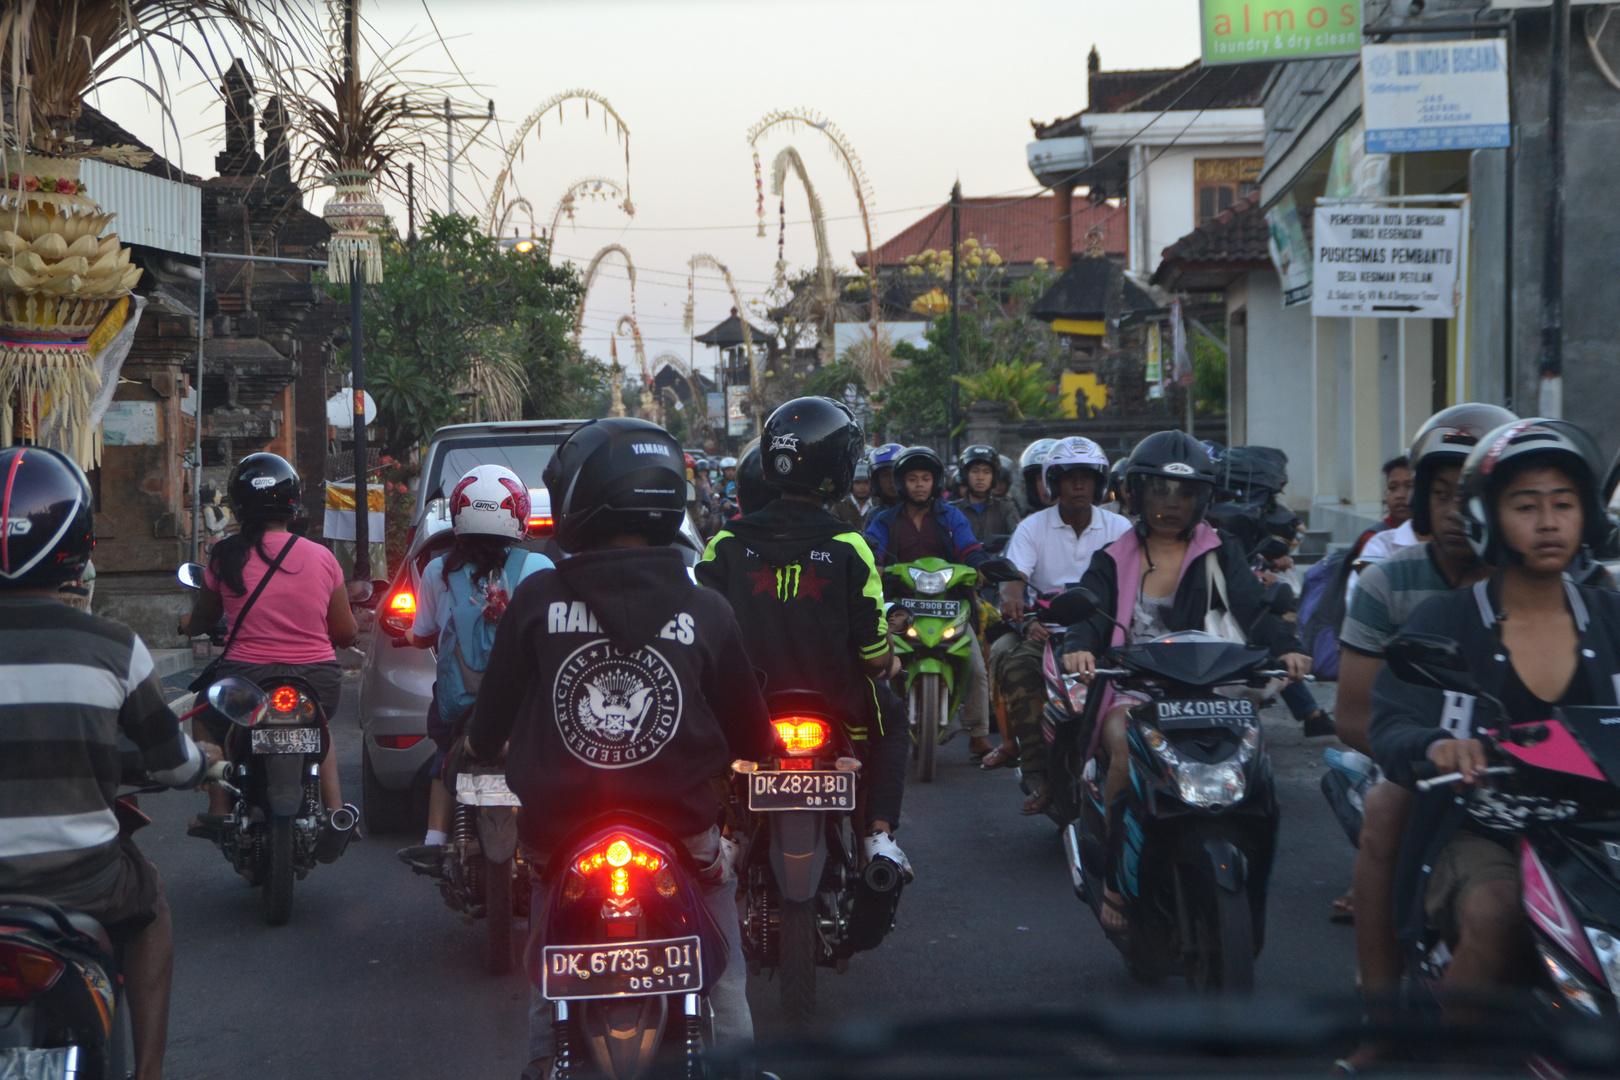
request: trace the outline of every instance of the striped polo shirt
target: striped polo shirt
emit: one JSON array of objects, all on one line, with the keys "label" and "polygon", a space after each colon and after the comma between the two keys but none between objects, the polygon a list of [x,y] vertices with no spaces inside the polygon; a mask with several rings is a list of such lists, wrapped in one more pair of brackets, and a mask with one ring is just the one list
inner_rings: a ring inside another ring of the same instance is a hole
[{"label": "striped polo shirt", "polygon": [[169,709],[149,651],[139,637],[121,624],[80,612],[51,597],[0,594],[0,892],[26,892],[69,904],[84,903],[110,890],[119,872],[117,823],[112,809],[120,777],[120,733],[140,750],[145,768],[159,782],[182,788],[197,783],[203,771],[203,758]]},{"label": "striped polo shirt", "polygon": [[1402,548],[1362,572],[1354,591],[1339,636],[1341,645],[1368,656],[1381,658],[1388,642],[1393,639],[1418,607],[1431,597],[1449,592],[1452,588],[1435,564],[1430,552],[1430,542]]}]

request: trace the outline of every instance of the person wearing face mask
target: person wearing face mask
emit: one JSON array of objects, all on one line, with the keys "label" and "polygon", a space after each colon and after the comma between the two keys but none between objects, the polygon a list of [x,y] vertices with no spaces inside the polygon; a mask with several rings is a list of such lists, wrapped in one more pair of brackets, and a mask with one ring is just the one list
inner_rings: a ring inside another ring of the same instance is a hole
[{"label": "person wearing face mask", "polygon": [[[1618,704],[1614,673],[1620,669],[1620,594],[1576,582],[1571,573],[1585,549],[1600,549],[1611,527],[1599,493],[1600,460],[1587,433],[1563,420],[1531,419],[1506,424],[1481,438],[1462,467],[1459,494],[1467,536],[1490,577],[1427,600],[1407,621],[1402,633],[1453,638],[1480,688],[1477,696],[1402,683],[1385,669],[1374,687],[1370,739],[1374,758],[1390,778],[1408,788],[1416,782],[1414,763],[1429,761],[1440,774],[1460,773],[1462,797],[1447,787],[1416,795],[1395,886],[1399,938],[1411,947],[1438,936],[1452,951],[1443,986],[1455,1012],[1457,998],[1526,984],[1537,962],[1520,900],[1520,863],[1516,847],[1530,804],[1486,779],[1486,749],[1473,732],[1499,723],[1543,720],[1560,707]],[[1498,717],[1490,699],[1503,703],[1507,715]]]},{"label": "person wearing face mask", "polygon": [[[1217,531],[1203,519],[1214,487],[1215,469],[1204,446],[1183,431],[1163,431],[1147,437],[1133,450],[1124,472],[1131,503],[1141,514],[1136,526],[1093,558],[1081,584],[1099,599],[1097,614],[1068,628],[1064,641],[1063,668],[1089,684],[1095,677],[1099,656],[1123,644],[1145,642],[1175,631],[1203,630],[1211,607],[1214,575],[1221,575],[1231,612],[1252,644],[1263,645],[1295,681],[1309,673],[1311,662],[1290,625],[1269,610],[1240,542]],[[1106,769],[1106,802],[1111,808],[1129,781],[1128,709],[1140,699],[1108,687],[1093,751],[1099,742]],[[1129,930],[1116,881],[1105,887],[1102,921],[1115,934]]]}]

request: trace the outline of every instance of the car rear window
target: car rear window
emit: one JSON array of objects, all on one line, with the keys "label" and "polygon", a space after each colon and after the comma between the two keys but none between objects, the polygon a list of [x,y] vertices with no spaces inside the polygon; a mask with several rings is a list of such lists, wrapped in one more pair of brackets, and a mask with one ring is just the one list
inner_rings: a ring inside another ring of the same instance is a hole
[{"label": "car rear window", "polygon": [[428,499],[449,494],[447,489],[474,467],[486,464],[502,465],[512,470],[532,489],[543,488],[542,473],[560,444],[569,434],[565,431],[517,435],[473,436],[448,440],[440,444],[429,465],[430,473],[423,478],[422,497],[418,501],[418,514]]}]

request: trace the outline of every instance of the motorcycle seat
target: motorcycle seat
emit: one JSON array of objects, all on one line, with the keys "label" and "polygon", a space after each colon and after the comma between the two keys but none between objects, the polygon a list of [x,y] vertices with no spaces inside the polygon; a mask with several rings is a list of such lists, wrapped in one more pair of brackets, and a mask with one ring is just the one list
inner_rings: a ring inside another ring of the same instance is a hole
[{"label": "motorcycle seat", "polygon": [[47,940],[61,941],[79,938],[84,943],[93,944],[110,956],[114,950],[105,928],[91,915],[74,909],[61,907],[43,898],[20,895],[0,895],[0,926],[25,927]]}]

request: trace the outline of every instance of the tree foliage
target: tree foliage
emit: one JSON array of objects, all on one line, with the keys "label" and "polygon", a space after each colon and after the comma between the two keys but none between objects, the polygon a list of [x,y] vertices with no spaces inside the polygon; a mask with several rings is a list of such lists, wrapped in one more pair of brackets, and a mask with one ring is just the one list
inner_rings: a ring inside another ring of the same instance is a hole
[{"label": "tree foliage", "polygon": [[[545,245],[521,254],[482,234],[471,216],[431,214],[415,245],[407,247],[394,235],[384,242],[384,281],[366,284],[364,298],[366,387],[376,400],[382,450],[403,458],[442,425],[475,418],[534,419],[584,415],[607,378],[605,366],[581,355],[570,339],[573,315],[582,286],[572,267],[552,265]],[[347,303],[349,286],[327,283],[327,293]]]}]

